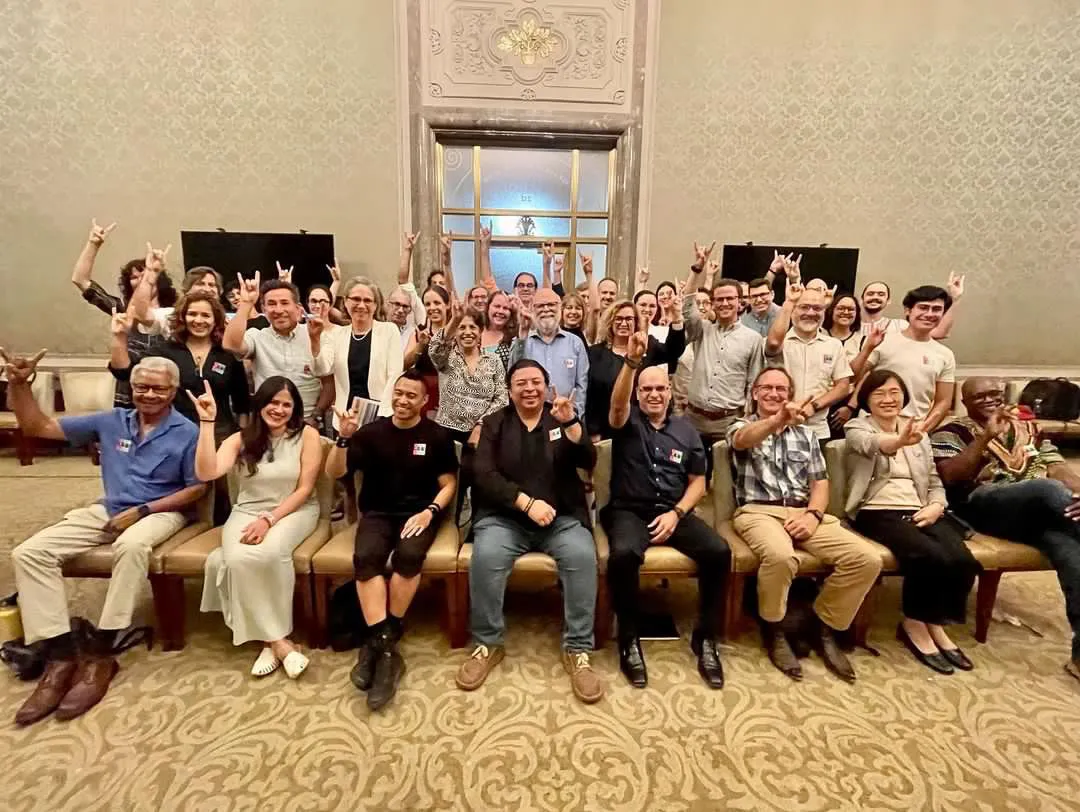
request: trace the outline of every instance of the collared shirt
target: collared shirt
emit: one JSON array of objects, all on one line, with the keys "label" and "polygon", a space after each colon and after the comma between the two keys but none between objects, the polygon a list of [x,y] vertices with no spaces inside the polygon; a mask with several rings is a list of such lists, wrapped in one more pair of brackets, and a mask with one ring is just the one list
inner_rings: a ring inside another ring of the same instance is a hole
[{"label": "collared shirt", "polygon": [[771,303],[768,309],[763,317],[759,317],[754,313],[752,309],[744,313],[740,318],[741,323],[756,332],[762,337],[766,337],[773,322],[782,308],[775,303]]},{"label": "collared shirt", "polygon": [[[962,505],[975,488],[985,483],[1011,483],[1046,477],[1049,466],[1066,462],[1054,444],[1040,435],[1036,421],[1011,420],[1007,431],[990,444],[980,461],[980,468],[974,480],[967,482],[954,482],[946,487],[949,505]],[[962,453],[983,429],[968,415],[952,419],[932,433],[931,442],[935,461],[950,459]]]},{"label": "collared shirt", "polygon": [[620,508],[654,508],[671,509],[685,494],[691,474],[704,475],[706,471],[706,456],[700,435],[687,419],[679,416],[667,417],[660,428],[655,428],[637,404],[633,404],[626,425],[612,432],[612,458],[611,505]]},{"label": "collared shirt", "polygon": [[541,364],[548,373],[551,385],[560,396],[567,397],[572,395],[575,405],[575,414],[584,420],[589,370],[588,354],[582,340],[560,328],[550,343],[542,338],[535,329],[523,341],[516,341],[511,351],[510,366],[522,358],[534,360]]},{"label": "collared shirt", "polygon": [[147,436],[141,438],[137,412],[132,409],[115,408],[82,416],[60,417],[58,421],[67,441],[80,447],[96,440],[100,443],[101,466],[105,495],[102,501],[109,515],[163,498],[200,482],[195,475],[194,465],[198,428],[173,408]]},{"label": "collared shirt", "polygon": [[[843,379],[853,377],[853,372],[842,344],[839,340],[820,331],[810,340],[801,338],[794,328],[789,328],[779,352],[770,358],[782,358],[783,366],[796,383],[792,399],[800,401],[806,398],[822,395]],[[820,409],[804,423],[812,429],[820,440],[827,440],[830,436],[830,429],[827,421],[828,409]]]},{"label": "collared shirt", "polygon": [[737,321],[727,328],[701,318],[693,297],[684,297],[683,310],[687,342],[694,348],[693,372],[687,393],[688,401],[692,406],[711,411],[742,409],[747,401],[749,386],[762,367],[764,342],[761,335]]},{"label": "collared shirt", "polygon": [[818,439],[813,431],[805,425],[789,426],[779,433],[768,436],[762,443],[749,449],[735,450],[732,442],[735,432],[759,418],[752,416],[745,420],[737,420],[729,428],[727,437],[736,471],[735,485],[736,497],[739,504],[754,502],[785,502],[805,504],[809,500],[810,488],[813,482],[827,479],[825,462]]},{"label": "collared shirt", "polygon": [[[248,329],[244,336],[244,357],[253,359],[254,385],[256,389],[268,378],[277,375],[286,377],[296,385],[303,400],[305,418],[312,416],[321,391],[321,380],[312,373],[315,367],[306,324],[298,324],[289,335],[283,336],[270,327],[258,329]],[[324,332],[323,341],[329,340],[329,336]]]},{"label": "collared shirt", "polygon": [[935,398],[937,383],[954,383],[956,367],[953,351],[936,340],[918,341],[897,332],[886,334],[881,344],[870,353],[867,364],[871,368],[889,369],[896,372],[904,382],[909,393],[909,402],[901,413],[906,416],[925,418],[931,409]]}]

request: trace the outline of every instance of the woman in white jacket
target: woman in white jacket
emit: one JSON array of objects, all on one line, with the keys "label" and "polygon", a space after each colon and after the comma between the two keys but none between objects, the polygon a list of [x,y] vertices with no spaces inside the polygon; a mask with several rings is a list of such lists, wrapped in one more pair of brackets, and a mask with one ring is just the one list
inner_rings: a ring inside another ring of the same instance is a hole
[{"label": "woman in white jacket", "polygon": [[[378,302],[381,296],[377,286],[367,278],[355,277],[344,285],[343,295],[350,324],[320,336],[314,374],[318,376],[333,375],[335,387],[335,412],[346,413],[356,397],[383,402],[386,389],[403,370],[403,355],[399,330],[393,323],[376,320]],[[385,405],[379,409],[379,414],[390,414],[389,408]],[[336,413],[333,426],[337,427]]]}]

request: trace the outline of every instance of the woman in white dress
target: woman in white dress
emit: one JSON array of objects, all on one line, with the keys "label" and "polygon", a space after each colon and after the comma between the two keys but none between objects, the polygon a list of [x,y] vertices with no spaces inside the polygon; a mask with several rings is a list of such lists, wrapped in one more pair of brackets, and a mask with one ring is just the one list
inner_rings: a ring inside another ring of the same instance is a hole
[{"label": "woman in white dress", "polygon": [[293,626],[292,610],[294,586],[293,551],[314,531],[320,514],[314,488],[323,458],[318,431],[304,424],[302,400],[294,384],[282,376],[273,376],[264,381],[254,396],[251,421],[242,432],[233,433],[215,451],[213,431],[217,407],[209,387],[198,397],[188,392],[198,411],[200,430],[195,463],[196,476],[206,482],[234,472],[238,491],[231,514],[222,529],[222,545],[207,558],[201,611],[220,611],[232,632],[235,646],[256,639],[265,644],[251,671],[254,676],[266,676],[282,665],[288,677],[296,679],[306,668],[309,661],[288,638]]}]

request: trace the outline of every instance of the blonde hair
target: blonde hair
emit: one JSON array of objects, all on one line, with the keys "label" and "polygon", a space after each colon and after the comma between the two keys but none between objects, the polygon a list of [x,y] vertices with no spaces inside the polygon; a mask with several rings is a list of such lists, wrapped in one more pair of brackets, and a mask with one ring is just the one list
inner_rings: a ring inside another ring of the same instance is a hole
[{"label": "blonde hair", "polygon": [[603,342],[609,345],[613,343],[614,336],[613,332],[614,318],[617,311],[626,307],[632,309],[635,317],[635,332],[637,329],[638,315],[637,310],[632,300],[626,298],[618,299],[602,312],[598,327],[598,335]]}]

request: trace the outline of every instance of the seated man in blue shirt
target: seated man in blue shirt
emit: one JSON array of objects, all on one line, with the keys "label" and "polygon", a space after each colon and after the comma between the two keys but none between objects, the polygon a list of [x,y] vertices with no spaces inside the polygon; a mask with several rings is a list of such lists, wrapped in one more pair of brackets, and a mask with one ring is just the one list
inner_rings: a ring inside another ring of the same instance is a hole
[{"label": "seated man in blue shirt", "polygon": [[521,321],[522,337],[514,343],[510,359],[510,367],[523,357],[538,362],[546,371],[552,387],[572,400],[577,415],[584,415],[589,368],[588,354],[581,339],[561,328],[561,300],[551,289],[538,290],[533,298],[531,319],[536,328],[526,333],[530,316],[523,315]]},{"label": "seated man in blue shirt", "polygon": [[[44,350],[31,359],[3,357],[6,364],[9,403],[23,432],[33,436],[85,445],[93,441],[100,443],[104,497],[100,502],[72,510],[61,521],[37,533],[14,549],[12,557],[26,642],[43,641],[47,666],[37,688],[15,715],[18,725],[30,724],[56,711],[57,718],[70,719],[82,714],[103,698],[119,666],[111,652],[119,631],[130,627],[138,593],[146,577],[150,550],[179,531],[188,522],[184,513],[206,490],[195,476],[193,459],[199,428],[172,408],[180,373],[174,362],[161,357],[144,358],[131,373],[134,409],[117,408],[84,416],[52,418],[41,412],[31,393],[30,382]],[[114,566],[99,624],[100,632],[90,651],[78,651],[70,629],[62,571],[63,561],[103,544],[112,544]]]},{"label": "seated man in blue shirt", "polygon": [[709,687],[723,688],[723,670],[714,639],[725,579],[730,566],[730,549],[713,528],[691,513],[706,491],[705,451],[700,435],[686,417],[668,415],[672,395],[666,367],[655,366],[642,370],[637,382],[637,404],[630,405],[635,371],[641,365],[649,337],[644,331],[630,335],[627,352],[614,386],[607,419],[613,431],[611,501],[599,514],[610,543],[608,577],[615,611],[618,618],[620,667],[632,685],[644,688],[647,683],[647,672],[637,632],[639,570],[650,545],[668,544],[694,560],[698,566],[699,618],[690,646],[698,655],[699,672]]}]

